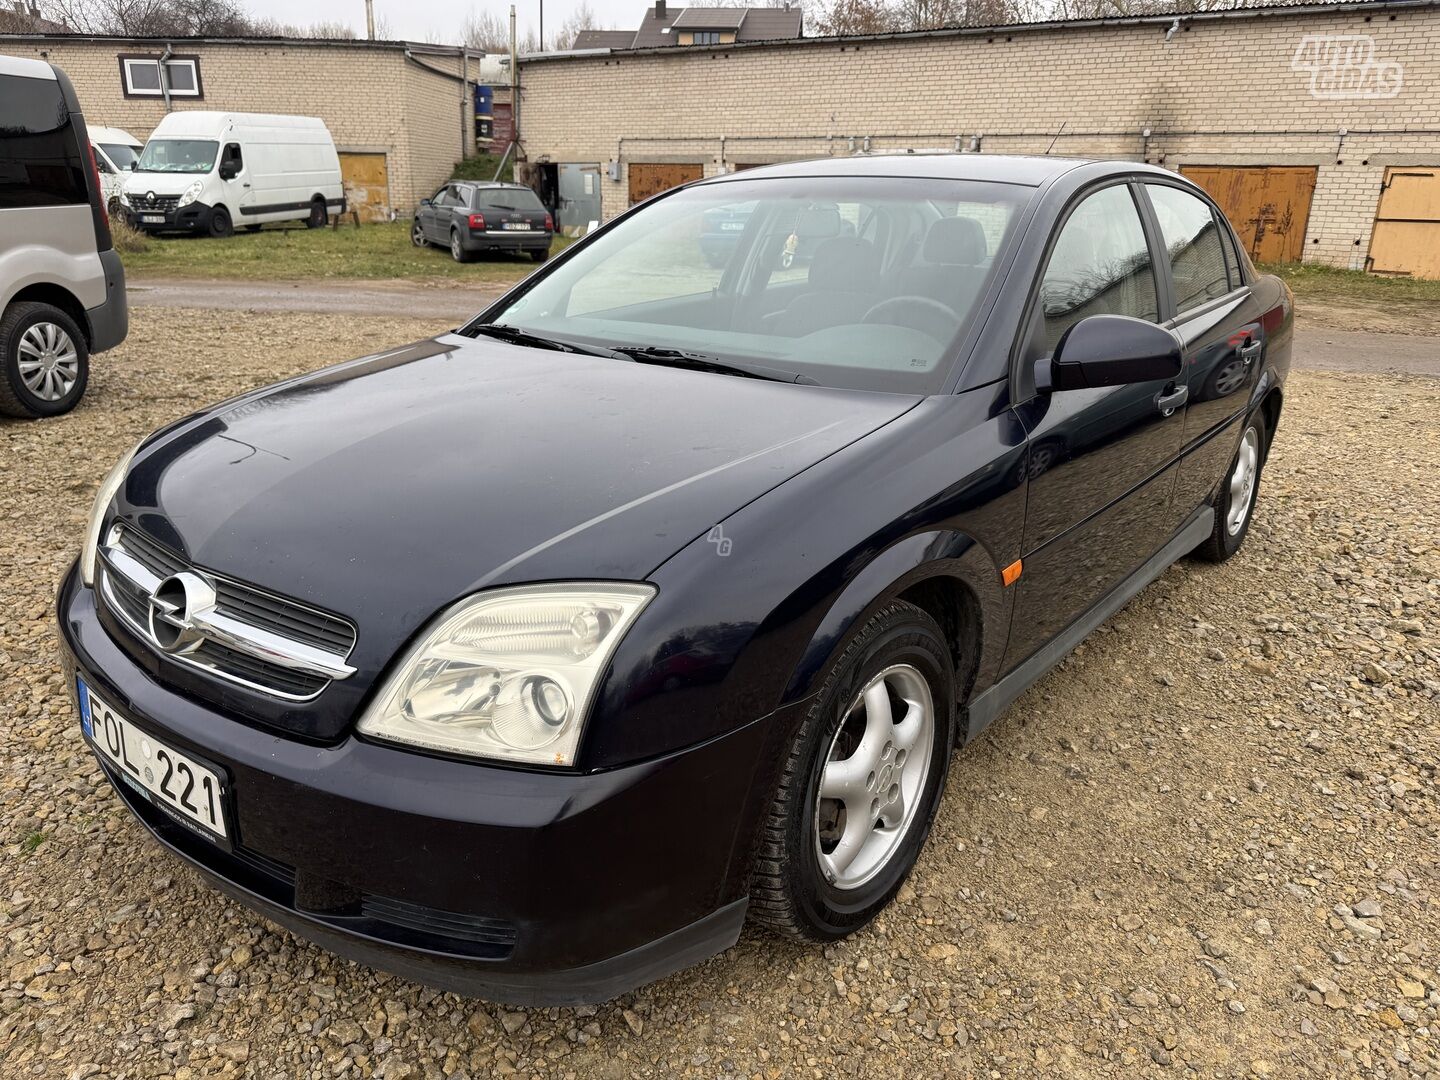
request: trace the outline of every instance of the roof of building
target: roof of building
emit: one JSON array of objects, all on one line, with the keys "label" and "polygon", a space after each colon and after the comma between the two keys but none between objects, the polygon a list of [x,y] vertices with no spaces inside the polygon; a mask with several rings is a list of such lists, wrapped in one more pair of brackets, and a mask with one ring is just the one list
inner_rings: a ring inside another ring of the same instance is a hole
[{"label": "roof of building", "polygon": [[801,38],[803,30],[803,12],[797,8],[671,7],[662,0],[646,10],[639,29],[633,31],[611,30],[586,30],[578,33],[570,51],[601,49],[626,50],[669,47],[679,43],[674,30],[701,30],[734,31],[738,42]]},{"label": "roof of building", "polygon": [[[816,45],[838,42],[918,39],[1040,30],[1073,29],[1100,26],[1117,26],[1178,21],[1185,23],[1213,20],[1327,13],[1336,10],[1375,12],[1440,7],[1440,0],[1224,0],[1226,7],[1195,10],[1194,0],[1172,0],[1174,6],[1132,15],[1071,19],[1051,19],[1006,23],[939,27],[930,29],[841,36],[803,36],[799,31],[800,13],[797,9],[749,8],[735,44],[725,47]],[[566,59],[585,49],[638,51],[663,48],[675,45],[673,33],[661,33],[661,28],[673,25],[681,9],[671,9],[658,20],[652,7],[629,46],[620,45],[621,35],[582,45],[579,39],[569,52],[526,55],[525,61]],[[775,22],[796,26],[794,33],[772,32]]]}]

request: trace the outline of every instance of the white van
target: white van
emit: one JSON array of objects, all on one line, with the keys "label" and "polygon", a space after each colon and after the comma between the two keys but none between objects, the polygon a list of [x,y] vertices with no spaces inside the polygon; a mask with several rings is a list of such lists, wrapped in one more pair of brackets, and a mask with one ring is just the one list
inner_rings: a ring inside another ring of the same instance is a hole
[{"label": "white van", "polygon": [[125,130],[110,127],[90,126],[88,130],[92,150],[107,208],[112,216],[116,214],[119,206],[119,197],[125,180],[129,177],[132,165],[138,158],[144,145]]},{"label": "white van", "polygon": [[344,212],[345,202],[338,157],[330,134],[321,119],[298,116],[188,111],[167,114],[150,135],[120,198],[132,224],[144,230],[201,232],[218,237],[230,235],[237,223],[253,231],[268,222],[303,220],[311,227],[325,226],[331,213]]}]

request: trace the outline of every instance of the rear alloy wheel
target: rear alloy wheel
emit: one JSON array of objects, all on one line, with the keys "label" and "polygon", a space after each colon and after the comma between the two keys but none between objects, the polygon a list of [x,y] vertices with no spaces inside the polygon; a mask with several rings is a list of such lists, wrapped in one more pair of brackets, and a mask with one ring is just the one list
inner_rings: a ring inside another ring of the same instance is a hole
[{"label": "rear alloy wheel", "polygon": [[324,202],[316,201],[311,204],[310,213],[306,222],[307,227],[312,229],[321,228],[328,224],[328,211]]},{"label": "rear alloy wheel", "polygon": [[787,936],[821,941],[845,936],[868,923],[889,902],[915,864],[939,804],[954,738],[954,669],[943,631],[928,614],[909,604],[895,600],[870,619],[836,662],[795,737],[764,826],[751,883],[750,913],[756,921]]},{"label": "rear alloy wheel", "polygon": [[414,246],[418,248],[425,248],[428,244],[423,228],[420,223],[417,221],[412,224],[411,237],[411,241]]},{"label": "rear alloy wheel", "polygon": [[47,304],[23,302],[12,305],[0,322],[0,414],[24,418],[55,416],[72,410],[83,396],[88,380],[88,349],[82,333],[71,317],[59,309]]},{"label": "rear alloy wheel", "polygon": [[1264,426],[1260,415],[1248,419],[1230,470],[1223,481],[1215,506],[1216,518],[1211,536],[1191,553],[1200,559],[1218,563],[1230,558],[1242,545],[1250,527],[1267,449]]},{"label": "rear alloy wheel", "polygon": [[452,230],[450,234],[450,252],[454,261],[458,263],[464,263],[469,261],[470,257],[469,253],[465,250],[458,230]]}]

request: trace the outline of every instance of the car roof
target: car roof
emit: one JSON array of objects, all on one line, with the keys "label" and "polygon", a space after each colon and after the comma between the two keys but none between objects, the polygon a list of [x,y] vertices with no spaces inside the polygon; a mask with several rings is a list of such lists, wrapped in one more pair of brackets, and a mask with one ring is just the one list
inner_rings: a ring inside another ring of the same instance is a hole
[{"label": "car roof", "polygon": [[520,189],[533,190],[526,185],[517,183],[467,180],[453,180],[448,182],[461,186],[466,186],[481,189]]},{"label": "car roof", "polygon": [[137,147],[143,145],[140,141],[122,129],[102,126],[88,125],[87,130],[91,140],[96,142],[119,143]]},{"label": "car roof", "polygon": [[1079,167],[1112,165],[1115,173],[1153,172],[1160,175],[1174,176],[1164,169],[1130,161],[1103,162],[1099,160],[1050,156],[1033,156],[943,152],[913,152],[888,154],[857,154],[852,156],[820,158],[753,168],[713,179],[717,181],[766,177],[891,176],[1000,182],[1037,187]]}]

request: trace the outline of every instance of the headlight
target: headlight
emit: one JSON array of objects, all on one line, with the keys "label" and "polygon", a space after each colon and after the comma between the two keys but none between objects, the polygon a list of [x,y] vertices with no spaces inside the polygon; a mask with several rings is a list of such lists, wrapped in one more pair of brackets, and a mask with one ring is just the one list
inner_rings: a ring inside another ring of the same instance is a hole
[{"label": "headlight", "polygon": [[186,206],[195,201],[198,197],[203,189],[203,181],[197,180],[187,187],[180,197],[177,206],[182,207]]},{"label": "headlight", "polygon": [[441,614],[401,660],[358,725],[358,731],[376,738],[474,756],[563,766],[573,764],[585,717],[597,684],[622,636],[657,590],[646,584],[597,583],[554,584],[498,589],[474,595]]},{"label": "headlight", "polygon": [[85,586],[93,588],[98,545],[105,514],[123,482],[130,464],[141,443],[137,443],[118,460],[102,482],[90,510],[80,561],[81,580]]},{"label": "headlight", "polygon": [[119,193],[118,198],[121,205],[128,207],[130,204],[128,193],[122,188]]}]

